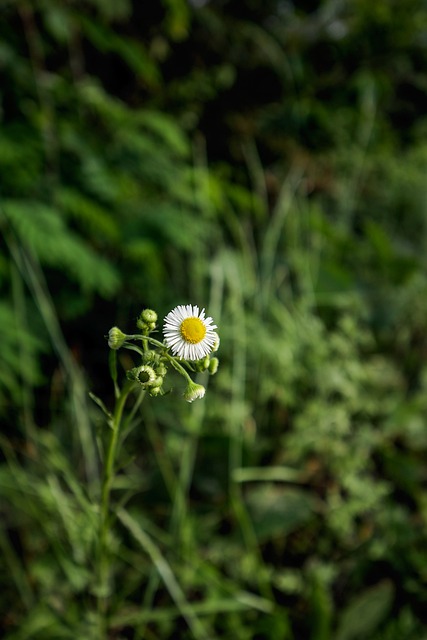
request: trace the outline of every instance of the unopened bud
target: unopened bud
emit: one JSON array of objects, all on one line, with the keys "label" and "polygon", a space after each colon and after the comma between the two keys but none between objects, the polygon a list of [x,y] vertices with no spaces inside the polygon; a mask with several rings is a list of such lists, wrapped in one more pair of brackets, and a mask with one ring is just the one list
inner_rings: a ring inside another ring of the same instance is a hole
[{"label": "unopened bud", "polygon": [[126,340],[126,335],[118,327],[114,327],[109,330],[108,337],[108,345],[110,349],[117,350],[123,345]]},{"label": "unopened bud", "polygon": [[219,364],[219,362],[218,358],[214,357],[215,358],[211,358],[208,369],[210,374],[213,375],[217,372]]},{"label": "unopened bud", "polygon": [[153,350],[148,350],[146,351],[145,351],[142,357],[143,363],[146,364],[153,365],[159,362],[160,357],[158,353],[157,353]]},{"label": "unopened bud", "polygon": [[142,311],[136,323],[138,328],[140,329],[143,335],[147,335],[156,328],[157,317],[157,313],[150,309],[146,309]]},{"label": "unopened bud", "polygon": [[196,399],[200,399],[204,397],[205,393],[205,388],[201,385],[197,384],[193,382],[189,382],[189,383],[185,392],[183,395],[185,400],[191,403]]},{"label": "unopened bud", "polygon": [[157,322],[157,318],[158,318],[157,314],[154,310],[148,309],[144,309],[140,315],[140,319],[148,324],[153,323],[155,324]]},{"label": "unopened bud", "polygon": [[162,386],[163,382],[163,377],[161,376],[157,376],[150,386],[153,388],[158,388]]},{"label": "unopened bud", "polygon": [[149,390],[149,395],[153,397],[160,396],[158,395],[163,395],[163,391],[162,391],[161,387],[151,387]]},{"label": "unopened bud", "polygon": [[161,363],[155,368],[155,369],[158,376],[162,376],[163,377],[166,375],[167,371],[165,364]]}]

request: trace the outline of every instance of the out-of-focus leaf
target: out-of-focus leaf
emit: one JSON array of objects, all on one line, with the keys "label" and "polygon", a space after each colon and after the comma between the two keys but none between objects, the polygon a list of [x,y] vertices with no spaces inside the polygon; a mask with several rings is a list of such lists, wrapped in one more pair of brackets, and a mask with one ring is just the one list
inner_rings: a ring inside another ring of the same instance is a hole
[{"label": "out-of-focus leaf", "polygon": [[393,601],[394,593],[394,587],[392,583],[388,581],[384,581],[366,590],[353,600],[342,613],[337,632],[334,637],[334,640],[365,640],[373,636],[378,627],[386,618],[390,610]]},{"label": "out-of-focus leaf", "polygon": [[247,494],[247,504],[257,536],[261,540],[267,540],[279,536],[284,537],[299,527],[307,523],[316,511],[316,503],[309,493],[296,489],[269,485],[251,488]]}]

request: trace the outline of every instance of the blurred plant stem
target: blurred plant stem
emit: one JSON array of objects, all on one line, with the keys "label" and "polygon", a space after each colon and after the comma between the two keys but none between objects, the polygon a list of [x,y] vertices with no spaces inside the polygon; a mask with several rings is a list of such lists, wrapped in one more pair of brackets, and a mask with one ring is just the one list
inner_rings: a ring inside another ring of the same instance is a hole
[{"label": "blurred plant stem", "polygon": [[[110,435],[104,462],[100,508],[97,573],[97,589],[99,624],[99,636],[101,640],[106,637],[106,617],[108,609],[108,602],[111,589],[110,583],[110,553],[108,547],[108,538],[111,522],[110,511],[111,491],[115,475],[115,465],[119,448],[119,437],[121,430],[124,409],[128,396],[135,386],[135,382],[127,381],[121,390],[117,385],[115,377],[112,370],[112,375],[115,387],[115,394],[116,398],[114,411],[109,421]],[[111,369],[115,371],[115,362]]]}]

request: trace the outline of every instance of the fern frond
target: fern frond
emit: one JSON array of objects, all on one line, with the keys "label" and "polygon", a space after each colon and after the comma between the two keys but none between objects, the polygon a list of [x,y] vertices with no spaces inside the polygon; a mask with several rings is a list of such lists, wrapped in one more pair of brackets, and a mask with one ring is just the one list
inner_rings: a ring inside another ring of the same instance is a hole
[{"label": "fern frond", "polygon": [[111,296],[117,289],[119,285],[119,277],[114,267],[104,258],[96,254],[92,247],[70,230],[65,224],[58,210],[39,202],[34,203],[28,200],[11,200],[3,201],[3,211],[22,245],[28,248],[45,264],[52,267],[63,269],[86,291],[96,291],[106,297]]},{"label": "fern frond", "polygon": [[94,200],[86,196],[76,189],[65,187],[60,187],[55,194],[55,199],[58,206],[63,210],[65,217],[77,221],[79,225],[91,235],[103,238],[111,242],[119,241],[120,233],[119,225],[111,212],[107,210]]}]

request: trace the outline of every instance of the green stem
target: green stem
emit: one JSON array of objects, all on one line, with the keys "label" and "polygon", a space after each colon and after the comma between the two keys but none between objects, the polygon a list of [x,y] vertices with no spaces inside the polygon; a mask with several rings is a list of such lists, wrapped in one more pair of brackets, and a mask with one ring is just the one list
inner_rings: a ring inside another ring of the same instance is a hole
[{"label": "green stem", "polygon": [[109,357],[109,364],[110,374],[113,381],[115,394],[116,400],[120,394],[120,390],[117,381],[117,354],[116,350],[110,350]]},{"label": "green stem", "polygon": [[115,463],[117,455],[121,422],[126,401],[131,391],[135,386],[134,382],[128,381],[124,386],[117,397],[114,411],[111,423],[111,433],[106,455],[104,467],[100,509],[98,553],[98,608],[100,627],[100,640],[104,640],[105,636],[105,618],[107,610],[109,591],[109,555],[107,545],[107,538],[110,525],[110,499],[115,470]]},{"label": "green stem", "polygon": [[163,354],[171,364],[176,370],[177,371],[186,378],[187,382],[192,382],[192,380],[190,376],[183,366],[178,362],[177,361],[175,357],[171,356],[167,353]]},{"label": "green stem", "polygon": [[149,336],[144,336],[140,334],[134,334],[130,335],[126,335],[126,339],[129,340],[144,340],[154,345],[163,349],[167,348],[165,344]]}]

